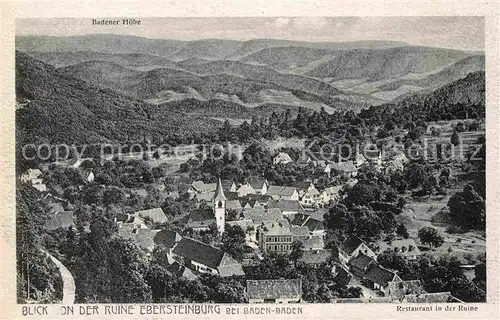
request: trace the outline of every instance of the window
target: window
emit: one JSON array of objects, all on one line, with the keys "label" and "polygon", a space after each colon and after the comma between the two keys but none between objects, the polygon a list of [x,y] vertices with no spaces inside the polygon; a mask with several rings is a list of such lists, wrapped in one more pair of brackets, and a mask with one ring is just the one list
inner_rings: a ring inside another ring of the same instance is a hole
[{"label": "window", "polygon": [[223,205],[222,201],[219,201],[218,204],[218,208],[222,208],[223,206]]}]

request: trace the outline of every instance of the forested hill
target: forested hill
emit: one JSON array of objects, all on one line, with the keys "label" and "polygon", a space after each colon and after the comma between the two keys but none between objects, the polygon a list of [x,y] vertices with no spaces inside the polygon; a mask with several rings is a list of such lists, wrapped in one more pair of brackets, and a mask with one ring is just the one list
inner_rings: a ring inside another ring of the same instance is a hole
[{"label": "forested hill", "polygon": [[217,121],[209,119],[181,114],[173,110],[169,110],[143,102],[108,89],[102,89],[70,76],[59,73],[52,66],[32,58],[20,52],[16,52],[16,92],[17,100],[30,101],[16,111],[17,128],[24,143],[31,142],[66,143],[90,143],[120,141],[128,140],[133,141],[144,137],[167,138],[172,135],[189,137],[194,133],[200,133],[209,132],[219,125]]}]

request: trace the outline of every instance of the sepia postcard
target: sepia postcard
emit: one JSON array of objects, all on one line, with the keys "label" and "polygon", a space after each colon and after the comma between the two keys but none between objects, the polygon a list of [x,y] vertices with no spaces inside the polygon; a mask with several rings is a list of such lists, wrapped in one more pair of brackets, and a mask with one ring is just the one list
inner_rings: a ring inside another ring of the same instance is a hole
[{"label": "sepia postcard", "polygon": [[261,318],[277,319],[499,319],[499,161],[498,2],[438,3],[390,2],[274,2],[151,3],[75,2],[14,2],[2,4],[2,144],[0,193],[2,204],[2,319],[165,319]]}]

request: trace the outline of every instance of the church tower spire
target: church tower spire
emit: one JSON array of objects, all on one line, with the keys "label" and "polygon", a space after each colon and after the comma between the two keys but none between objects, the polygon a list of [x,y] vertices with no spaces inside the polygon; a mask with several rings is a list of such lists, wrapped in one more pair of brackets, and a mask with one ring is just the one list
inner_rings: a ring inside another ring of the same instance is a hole
[{"label": "church tower spire", "polygon": [[213,209],[217,227],[219,233],[223,233],[225,225],[225,218],[226,198],[223,190],[221,181],[219,176],[216,188],[213,199]]}]

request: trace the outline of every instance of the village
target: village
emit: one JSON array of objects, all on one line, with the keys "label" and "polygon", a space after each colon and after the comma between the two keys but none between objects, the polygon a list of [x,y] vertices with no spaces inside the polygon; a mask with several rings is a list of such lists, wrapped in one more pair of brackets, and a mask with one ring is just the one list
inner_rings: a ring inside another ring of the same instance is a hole
[{"label": "village", "polygon": [[[46,166],[41,169],[29,169],[20,178],[21,182],[32,186],[42,195],[45,207],[49,208],[50,216],[44,227],[48,232],[76,227],[75,204],[69,200],[67,189],[56,195],[46,183],[54,185],[54,172],[58,170],[76,172],[79,176],[75,191],[85,193],[91,185],[96,191],[91,196],[104,192],[104,203],[108,203],[108,210],[116,209],[118,203],[130,200],[140,194],[146,199],[149,192],[159,195],[168,202],[184,201],[192,206],[184,212],[182,208],[175,215],[165,206],[148,205],[142,211],[118,210],[113,217],[118,236],[131,241],[150,258],[160,249],[164,257],[162,266],[176,277],[193,280],[204,274],[212,274],[222,278],[245,277],[245,268],[258,264],[266,254],[298,255],[297,260],[312,267],[328,264],[333,278],[346,287],[359,288],[361,294],[351,298],[331,298],[331,303],[371,302],[462,302],[448,292],[426,292],[420,280],[402,280],[397,271],[382,266],[376,261],[383,252],[391,252],[407,261],[414,261],[422,255],[422,243],[416,233],[367,242],[355,236],[347,236],[334,251],[327,243],[328,231],[325,215],[329,209],[347,197],[348,191],[358,184],[358,172],[375,171],[382,175],[402,174],[411,161],[401,149],[393,149],[388,153],[376,152],[356,153],[347,161],[320,160],[304,154],[295,159],[283,150],[276,150],[272,158],[272,166],[282,168],[289,166],[318,173],[313,179],[307,178],[289,185],[273,185],[263,176],[252,175],[239,182],[214,176],[204,181],[191,178],[180,170],[165,170],[148,188],[138,192],[124,193],[110,188],[100,174],[95,174],[95,164],[92,158],[72,160]],[[302,279],[246,279],[247,303],[291,303],[304,301],[302,294]],[[241,247],[230,253],[223,250],[229,245],[220,241],[225,237]],[[90,232],[90,225],[83,223],[84,232]],[[162,156],[147,159],[161,162]],[[244,234],[244,239],[231,239]]]}]

